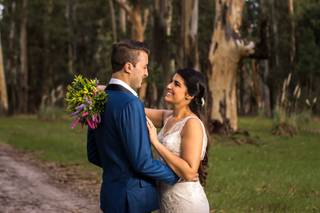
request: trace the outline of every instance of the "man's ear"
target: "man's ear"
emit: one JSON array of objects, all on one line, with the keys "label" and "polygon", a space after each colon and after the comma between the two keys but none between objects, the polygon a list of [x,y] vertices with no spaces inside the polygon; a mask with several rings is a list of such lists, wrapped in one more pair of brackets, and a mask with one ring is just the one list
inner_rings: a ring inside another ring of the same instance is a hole
[{"label": "man's ear", "polygon": [[133,67],[134,67],[132,63],[128,62],[126,63],[125,63],[124,67],[124,71],[128,73],[132,73],[133,69]]}]

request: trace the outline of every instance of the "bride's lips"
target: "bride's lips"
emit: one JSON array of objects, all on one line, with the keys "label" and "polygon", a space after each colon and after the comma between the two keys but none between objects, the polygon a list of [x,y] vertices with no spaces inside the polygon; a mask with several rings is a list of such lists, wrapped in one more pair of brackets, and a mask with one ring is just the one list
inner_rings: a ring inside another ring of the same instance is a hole
[{"label": "bride's lips", "polygon": [[167,91],[166,96],[172,96],[174,94],[170,91]]}]

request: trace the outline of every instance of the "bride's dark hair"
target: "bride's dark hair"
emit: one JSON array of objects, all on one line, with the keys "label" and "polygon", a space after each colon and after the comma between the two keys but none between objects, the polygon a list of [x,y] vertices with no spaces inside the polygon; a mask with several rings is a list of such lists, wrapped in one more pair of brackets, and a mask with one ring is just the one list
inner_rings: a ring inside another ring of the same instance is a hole
[{"label": "bride's dark hair", "polygon": [[[180,75],[184,80],[189,95],[194,97],[190,103],[189,106],[192,112],[195,114],[205,123],[206,105],[205,100],[206,102],[206,86],[205,79],[202,73],[191,68],[183,68],[185,69],[180,69],[175,72]],[[202,185],[205,185],[207,176],[208,160],[209,135],[210,134],[207,134],[208,140],[208,141],[204,158],[201,162],[198,170],[199,176],[200,181]],[[207,133],[207,129],[206,132]]]}]

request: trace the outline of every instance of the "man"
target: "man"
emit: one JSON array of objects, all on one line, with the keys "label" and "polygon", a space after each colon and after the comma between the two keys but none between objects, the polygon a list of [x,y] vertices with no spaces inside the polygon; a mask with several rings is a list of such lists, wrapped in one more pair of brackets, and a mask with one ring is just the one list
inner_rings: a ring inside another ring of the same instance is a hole
[{"label": "man", "polygon": [[108,96],[104,111],[101,115],[101,122],[97,128],[88,130],[87,148],[88,160],[95,165],[102,167],[103,171],[100,198],[100,207],[105,212],[118,213],[126,213],[124,212],[137,213],[150,212],[158,208],[158,193],[155,185],[155,181],[162,181],[169,184],[173,184],[177,182],[178,178],[169,167],[166,166],[163,162],[153,159],[150,146],[143,103],[139,99],[135,90],[141,87],[142,82],[148,75],[148,57],[149,51],[144,43],[136,41],[123,41],[113,45],[111,60],[112,66],[112,77],[106,89]]}]

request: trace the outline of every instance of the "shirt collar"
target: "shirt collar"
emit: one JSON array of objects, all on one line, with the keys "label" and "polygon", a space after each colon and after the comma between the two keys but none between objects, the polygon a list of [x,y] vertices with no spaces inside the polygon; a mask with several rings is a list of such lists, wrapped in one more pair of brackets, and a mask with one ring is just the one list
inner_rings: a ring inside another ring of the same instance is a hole
[{"label": "shirt collar", "polygon": [[138,95],[136,91],[131,88],[128,84],[123,81],[119,79],[113,78],[111,78],[109,82],[109,84],[115,84],[120,85],[124,87],[129,90],[132,94],[138,97]]}]

